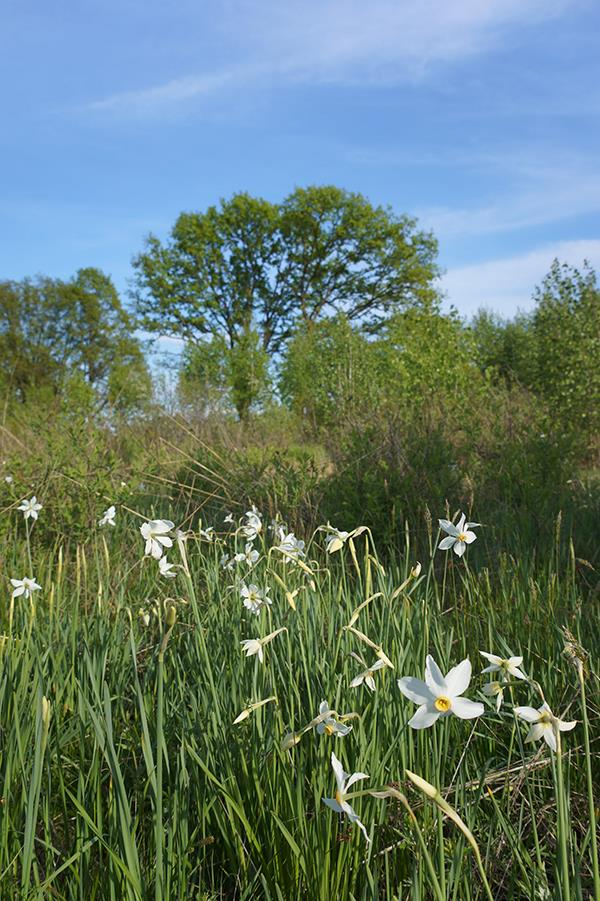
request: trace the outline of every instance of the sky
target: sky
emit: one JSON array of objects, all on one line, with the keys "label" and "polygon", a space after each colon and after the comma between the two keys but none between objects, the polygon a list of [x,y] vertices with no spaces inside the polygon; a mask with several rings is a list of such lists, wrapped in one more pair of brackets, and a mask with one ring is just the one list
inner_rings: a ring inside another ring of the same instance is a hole
[{"label": "sky", "polygon": [[336,184],[413,217],[437,236],[445,303],[467,318],[483,306],[507,317],[532,308],[532,293],[555,257],[579,266],[585,258],[600,270],[600,5],[594,0],[170,0],[4,0],[0,12],[0,173],[0,279],[17,279],[38,273],[66,279],[83,266],[97,266],[110,274],[125,299],[132,274],[131,261],[151,232],[165,239],[181,210],[202,210],[239,190],[278,201],[300,184]]}]

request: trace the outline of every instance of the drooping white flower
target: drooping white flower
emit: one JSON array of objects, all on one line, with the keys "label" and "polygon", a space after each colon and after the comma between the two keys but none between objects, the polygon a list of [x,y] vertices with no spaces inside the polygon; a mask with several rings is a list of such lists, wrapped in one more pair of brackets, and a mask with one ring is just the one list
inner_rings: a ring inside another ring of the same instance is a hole
[{"label": "drooping white flower", "polygon": [[439,522],[440,528],[447,533],[447,537],[443,539],[437,547],[441,550],[446,550],[453,548],[454,552],[460,557],[464,554],[467,545],[475,541],[477,537],[475,533],[470,530],[481,525],[479,523],[471,522],[466,522],[466,518],[463,513],[455,526],[450,520],[440,519]]},{"label": "drooping white flower", "polygon": [[499,711],[504,699],[504,688],[502,683],[498,681],[491,681],[483,686],[483,692],[487,697],[496,697],[496,710]]},{"label": "drooping white flower", "polygon": [[357,824],[363,833],[368,844],[370,841],[366,828],[346,799],[348,795],[348,790],[352,785],[361,780],[369,778],[367,774],[360,772],[355,773],[349,776],[343,769],[341,762],[339,761],[334,752],[331,753],[331,761],[336,780],[337,789],[334,798],[322,798],[323,802],[331,809],[338,813],[342,813],[347,815],[350,821]]},{"label": "drooping white flower", "polygon": [[486,652],[480,651],[480,655],[490,662],[490,665],[483,669],[481,673],[487,673],[498,672],[502,673],[503,679],[508,680],[509,676],[522,680],[527,680],[527,676],[519,669],[523,661],[523,656],[513,656],[509,658],[505,658]]},{"label": "drooping white flower", "polygon": [[168,562],[166,556],[161,556],[158,561],[160,575],[166,578],[171,579],[176,578],[177,574],[175,570],[179,568],[176,565]]},{"label": "drooping white flower", "polygon": [[247,542],[245,546],[244,552],[237,553],[233,558],[236,563],[244,563],[252,567],[258,560],[260,555],[251,542]]},{"label": "drooping white flower", "polygon": [[241,642],[242,647],[247,657],[254,655],[257,655],[260,662],[262,663],[264,659],[263,648],[269,643],[279,634],[284,631],[287,631],[286,627],[281,627],[268,635],[261,639],[246,639]]},{"label": "drooping white flower", "polygon": [[305,546],[305,541],[297,539],[293,532],[288,532],[290,533],[280,535],[280,541],[277,547],[284,555],[284,557],[292,562],[297,559],[305,556],[304,550]]},{"label": "drooping white flower", "polygon": [[328,524],[326,538],[326,553],[331,554],[341,549],[341,548],[349,537],[351,533],[347,531],[340,530]]},{"label": "drooping white flower", "polygon": [[[327,715],[323,720],[316,725],[316,729],[319,734],[326,734],[330,736],[342,737],[348,734],[352,730],[352,726],[341,722],[332,715]],[[333,714],[327,701],[323,700],[319,707],[319,717],[328,714]]]},{"label": "drooping white flower", "polygon": [[154,520],[146,522],[140,527],[140,531],[145,541],[145,555],[154,557],[157,560],[161,558],[165,548],[171,548],[173,544],[172,539],[166,534],[174,528],[174,522],[163,520]]},{"label": "drooping white flower", "polygon": [[26,599],[30,598],[34,591],[41,590],[41,586],[32,578],[25,577],[21,580],[11,578],[10,581],[13,587],[12,597],[14,598],[22,596]]},{"label": "drooping white flower", "polygon": [[248,541],[253,541],[263,529],[262,516],[255,506],[253,505],[250,511],[246,511],[246,523],[241,527],[241,531]]},{"label": "drooping white flower", "polygon": [[37,500],[35,495],[31,499],[22,501],[20,505],[17,509],[23,513],[25,519],[31,518],[37,521],[39,511],[44,507]]},{"label": "drooping white flower", "polygon": [[427,654],[425,674],[425,681],[412,677],[405,677],[398,680],[398,686],[403,694],[412,701],[420,705],[408,724],[415,729],[422,729],[430,726],[440,718],[453,714],[462,719],[471,719],[481,715],[484,711],[484,704],[461,697],[469,685],[471,677],[471,663],[467,658],[452,669],[444,676],[432,656]]},{"label": "drooping white flower", "polygon": [[352,680],[350,684],[350,688],[356,688],[363,684],[365,684],[372,692],[376,690],[376,685],[373,677],[373,673],[383,668],[388,664],[382,659],[378,659],[375,663],[363,671]]},{"label": "drooping white flower", "polygon": [[528,706],[515,707],[514,711],[517,716],[530,724],[530,728],[525,742],[536,741],[542,737],[552,751],[557,752],[556,732],[570,731],[577,725],[577,721],[563,721],[554,715],[546,702],[538,709]]},{"label": "drooping white flower", "polygon": [[262,593],[257,585],[251,584],[247,587],[245,583],[241,583],[240,592],[244,606],[257,616],[264,607],[272,604],[272,599],[268,597],[269,586]]},{"label": "drooping white flower", "polygon": [[101,527],[108,525],[115,527],[116,507],[112,505],[106,510],[105,510],[100,520],[98,520],[98,525]]},{"label": "drooping white flower", "polygon": [[200,528],[199,533],[199,537],[211,543],[216,537],[214,530],[214,527],[210,526],[205,529]]},{"label": "drooping white flower", "polygon": [[140,609],[138,612],[138,616],[141,624],[143,627],[147,628],[150,622],[150,613],[144,609]]}]

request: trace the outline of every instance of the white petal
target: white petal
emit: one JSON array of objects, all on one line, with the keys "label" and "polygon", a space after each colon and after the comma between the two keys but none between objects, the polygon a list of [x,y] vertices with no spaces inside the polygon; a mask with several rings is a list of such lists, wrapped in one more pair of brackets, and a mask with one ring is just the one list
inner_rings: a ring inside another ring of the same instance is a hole
[{"label": "white petal", "polygon": [[498,666],[503,659],[498,656],[487,652],[479,651],[480,655],[489,661],[489,662]]},{"label": "white petal", "polygon": [[456,527],[459,533],[463,532],[463,531],[465,527],[466,518],[465,514],[461,514],[460,518],[457,524],[456,523]]},{"label": "white petal", "polygon": [[453,547],[454,552],[457,556],[462,557],[466,549],[466,545],[464,541],[456,541]]},{"label": "white petal", "polygon": [[557,720],[559,731],[563,732],[566,731],[571,731],[577,725],[577,721],[570,721],[566,722],[561,720]]},{"label": "white petal", "polygon": [[426,660],[425,681],[432,694],[436,697],[448,694],[448,687],[444,677],[438,665],[431,655],[427,655]]},{"label": "white petal", "polygon": [[369,778],[368,774],[362,773],[363,772],[358,772],[351,775],[346,785],[346,791],[354,784],[358,781]]},{"label": "white petal", "polygon": [[447,550],[453,547],[456,542],[456,538],[452,536],[447,536],[441,540],[439,546],[438,544],[438,549],[443,550]]},{"label": "white petal", "polygon": [[462,719],[472,719],[482,715],[484,712],[484,705],[479,702],[475,702],[463,697],[457,697],[452,699],[452,704],[451,711],[457,716]]},{"label": "white petal", "polygon": [[557,744],[556,737],[552,728],[549,724],[545,729],[544,727],[543,737],[547,745],[555,752],[557,751]]},{"label": "white petal", "polygon": [[155,536],[155,540],[161,544],[165,547],[171,548],[173,544],[171,537],[160,535]]},{"label": "white petal", "polygon": [[323,798],[322,800],[324,804],[325,804],[331,809],[338,813],[344,813],[343,809],[338,802],[334,799],[327,798]]},{"label": "white petal", "polygon": [[368,844],[370,841],[366,828],[360,820],[358,816],[353,809],[348,803],[344,801],[342,805],[343,810],[351,821],[352,822],[357,824],[363,833]]},{"label": "white petal", "polygon": [[414,677],[404,677],[397,680],[398,686],[403,695],[412,701],[420,705],[426,704],[433,700],[432,694],[424,681]]},{"label": "white petal", "polygon": [[474,532],[470,531],[467,531],[463,533],[463,539],[466,544],[470,544],[476,540],[477,536]]},{"label": "white petal", "polygon": [[439,519],[440,528],[446,532],[451,536],[456,537],[458,536],[459,532],[455,525],[451,521],[443,519]]},{"label": "white petal", "polygon": [[18,597],[25,593],[25,588],[22,584],[21,586],[15,588],[12,594],[13,597]]},{"label": "white petal", "polygon": [[347,775],[343,769],[341,762],[339,761],[334,752],[331,753],[331,762],[334,772],[338,789],[343,794],[346,779]]},{"label": "white petal", "polygon": [[527,676],[515,665],[509,664],[507,668],[508,673],[515,678],[527,681]]},{"label": "white petal", "polygon": [[328,712],[330,708],[328,702],[325,700],[323,700],[320,705],[319,708],[319,714],[323,714]]},{"label": "white petal", "polygon": [[440,715],[438,711],[423,704],[416,712],[408,723],[412,728],[418,730],[426,728],[436,722]]},{"label": "white petal", "polygon": [[446,674],[445,679],[448,690],[450,696],[454,698],[464,693],[468,687],[471,679],[471,674],[472,670],[470,660],[467,658],[454,667]]},{"label": "white petal", "polygon": [[523,656],[514,656],[509,658],[508,657],[508,662],[509,666],[520,667],[523,661]]},{"label": "white petal", "polygon": [[531,706],[514,707],[514,713],[520,718],[529,723],[535,723],[539,721],[540,717],[540,712]]},{"label": "white petal", "polygon": [[493,664],[481,670],[481,674],[496,672],[500,670],[500,666],[498,665]]},{"label": "white petal", "polygon": [[465,525],[466,529],[469,530],[474,528],[481,527],[481,524],[476,522],[466,522]]}]

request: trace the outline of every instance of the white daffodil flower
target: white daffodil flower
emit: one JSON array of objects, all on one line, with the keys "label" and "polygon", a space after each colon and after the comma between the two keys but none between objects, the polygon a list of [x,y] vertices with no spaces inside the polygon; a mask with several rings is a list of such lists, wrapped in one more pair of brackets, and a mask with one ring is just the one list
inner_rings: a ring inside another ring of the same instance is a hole
[{"label": "white daffodil flower", "polygon": [[228,512],[225,516],[224,519],[224,523],[232,524],[236,524],[232,513]]},{"label": "white daffodil flower", "polygon": [[247,542],[244,551],[236,554],[233,559],[235,563],[244,563],[252,567],[258,560],[260,555],[258,551],[253,548],[253,544],[251,542]]},{"label": "white daffodil flower", "polygon": [[372,692],[376,690],[376,685],[373,677],[373,673],[383,668],[387,665],[385,661],[379,658],[375,663],[366,669],[353,679],[350,684],[350,688],[356,688],[363,684],[365,684]]},{"label": "white daffodil flower", "polygon": [[487,696],[496,698],[496,709],[498,713],[504,700],[504,692],[503,683],[496,681],[492,681],[483,686],[483,693]]},{"label": "white daffodil flower", "polygon": [[13,477],[10,475],[8,475],[4,477],[4,481],[9,485],[13,483]]},{"label": "white daffodil flower", "polygon": [[244,606],[257,616],[264,607],[272,604],[272,599],[267,596],[271,588],[266,588],[262,594],[257,585],[251,584],[247,587],[245,583],[241,583],[240,592]]},{"label": "white daffodil flower", "polygon": [[460,558],[465,552],[466,546],[475,541],[477,537],[475,533],[470,530],[481,525],[479,523],[471,522],[465,522],[466,518],[463,513],[455,526],[450,520],[440,519],[439,522],[440,528],[447,533],[447,537],[443,539],[438,546],[438,550],[449,550],[451,547]]},{"label": "white daffodil flower", "polygon": [[[316,729],[319,734],[325,734],[329,736],[342,737],[346,735],[352,730],[352,726],[339,722],[333,715],[329,715],[316,725]],[[333,713],[327,701],[323,700],[319,707],[319,716]]]},{"label": "white daffodil flower", "polygon": [[20,505],[17,509],[23,513],[25,519],[31,518],[37,521],[39,511],[44,507],[37,500],[35,495],[31,499],[22,501]]},{"label": "white daffodil flower", "polygon": [[263,648],[269,643],[279,634],[284,631],[288,631],[286,627],[281,627],[265,637],[261,639],[246,639],[241,642],[242,647],[247,657],[254,655],[257,655],[260,662],[264,662],[264,655]]},{"label": "white daffodil flower", "polygon": [[367,844],[370,840],[366,828],[346,799],[350,787],[358,781],[369,778],[367,774],[359,772],[353,774],[349,776],[343,769],[341,763],[336,756],[332,751],[331,757],[331,761],[336,780],[337,788],[334,798],[323,798],[322,800],[328,807],[336,812],[346,814],[351,822],[356,823],[364,834]]},{"label": "white daffodil flower", "polygon": [[305,542],[296,538],[293,532],[288,532],[290,533],[280,535],[280,541],[277,547],[291,563],[296,559],[305,556],[304,550],[305,546]]},{"label": "white daffodil flower", "polygon": [[544,703],[539,709],[528,706],[515,707],[514,712],[517,716],[531,725],[525,742],[536,741],[542,737],[552,751],[557,752],[556,732],[570,731],[577,725],[577,721],[571,721],[565,722],[554,716],[548,704]]},{"label": "white daffodil flower", "polygon": [[504,679],[507,680],[510,676],[522,680],[527,680],[527,676],[519,669],[523,661],[523,656],[515,656],[508,658],[502,658],[487,652],[479,651],[480,655],[490,662],[489,666],[482,670],[483,673],[501,672]]},{"label": "white daffodil flower", "polygon": [[98,525],[101,527],[108,525],[115,527],[116,507],[113,505],[103,512],[102,518],[98,520]]},{"label": "white daffodil flower", "polygon": [[345,542],[350,537],[351,533],[347,531],[340,530],[328,524],[328,530],[325,538],[326,544],[326,552],[330,554],[334,553],[341,549]]},{"label": "white daffodil flower", "polygon": [[12,597],[14,598],[22,596],[26,599],[30,598],[34,591],[41,590],[41,586],[32,578],[25,577],[21,580],[11,578],[10,581],[13,587]]},{"label": "white daffodil flower", "polygon": [[161,558],[165,548],[171,548],[173,544],[172,539],[166,534],[174,528],[174,522],[163,520],[154,520],[146,522],[140,527],[140,531],[145,541],[145,555],[154,557],[157,560]]},{"label": "white daffodil flower", "polygon": [[471,663],[467,658],[452,669],[444,676],[432,656],[427,654],[425,674],[425,681],[412,677],[405,677],[398,680],[398,687],[405,696],[420,706],[409,722],[410,726],[415,729],[424,729],[434,724],[439,718],[453,714],[462,719],[472,719],[481,715],[484,711],[484,704],[461,697],[468,687],[471,679]]},{"label": "white daffodil flower", "polygon": [[168,562],[166,556],[161,556],[158,561],[160,575],[166,578],[171,579],[176,578],[177,574],[176,570],[178,567],[174,564]]},{"label": "white daffodil flower", "polygon": [[241,528],[242,534],[250,541],[254,540],[262,530],[263,525],[261,515],[255,506],[252,506],[251,510],[246,512],[246,523]]},{"label": "white daffodil flower", "polygon": [[214,527],[210,526],[205,529],[200,528],[199,533],[199,537],[211,543],[216,537],[214,530]]}]

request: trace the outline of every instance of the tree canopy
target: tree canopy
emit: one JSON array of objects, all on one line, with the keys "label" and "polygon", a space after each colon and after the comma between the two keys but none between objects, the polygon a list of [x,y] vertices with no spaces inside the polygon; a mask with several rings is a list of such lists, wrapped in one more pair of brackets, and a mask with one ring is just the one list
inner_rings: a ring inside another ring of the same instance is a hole
[{"label": "tree canopy", "polygon": [[27,401],[33,392],[46,391],[58,396],[75,383],[88,390],[102,403],[125,409],[136,403],[150,391],[150,380],[140,343],[133,335],[133,322],[121,303],[111,279],[97,268],[84,268],[68,281],[41,276],[34,279],[0,282],[0,378],[16,400]]},{"label": "tree canopy", "polygon": [[181,213],[165,245],[152,235],[147,239],[145,251],[133,260],[136,275],[134,292],[142,322],[151,330],[195,340],[207,334],[224,335],[232,347],[251,321],[259,332],[265,351],[278,352],[298,321],[308,322],[342,311],[350,320],[380,317],[404,304],[430,304],[435,298],[437,244],[431,235],[417,230],[415,220],[372,205],[364,196],[333,187],[298,188],[279,205],[241,193],[202,213]]}]

